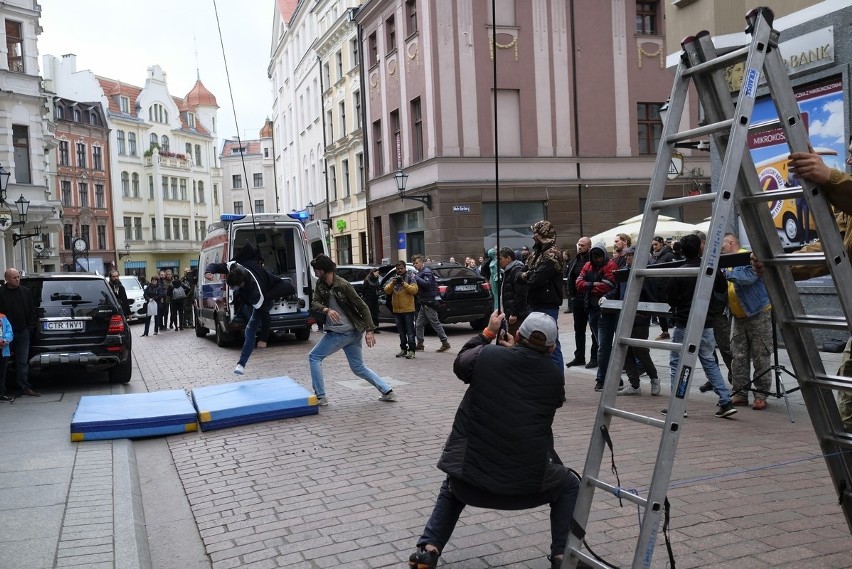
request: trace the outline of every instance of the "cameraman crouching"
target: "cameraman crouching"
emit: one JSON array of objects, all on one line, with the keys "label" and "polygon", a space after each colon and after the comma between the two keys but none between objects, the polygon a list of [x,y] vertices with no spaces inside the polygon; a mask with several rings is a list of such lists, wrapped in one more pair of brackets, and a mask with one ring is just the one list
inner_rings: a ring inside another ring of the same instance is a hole
[{"label": "cameraman crouching", "polygon": [[[414,552],[410,557],[408,566],[418,569],[433,569],[465,506],[511,510],[521,510],[551,504],[551,560],[552,568],[560,568],[579,487],[577,476],[561,463],[553,447],[552,424],[556,410],[564,401],[564,382],[561,369],[555,367],[549,357],[556,347],[557,329],[555,320],[543,312],[531,312],[513,337],[500,330],[505,316],[494,311],[485,329],[462,347],[454,363],[454,373],[469,386],[458,408],[452,428],[437,467],[448,474],[441,487],[435,506]],[[489,345],[499,335],[498,345]]]}]

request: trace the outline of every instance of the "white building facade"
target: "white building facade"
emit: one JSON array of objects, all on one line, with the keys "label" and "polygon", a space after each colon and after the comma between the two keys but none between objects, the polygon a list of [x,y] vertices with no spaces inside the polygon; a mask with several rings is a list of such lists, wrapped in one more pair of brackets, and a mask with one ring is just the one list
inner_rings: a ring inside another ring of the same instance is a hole
[{"label": "white building facade", "polygon": [[266,123],[260,131],[260,138],[252,140],[225,140],[220,155],[220,163],[223,176],[223,211],[238,214],[276,213],[280,211],[274,171],[274,164],[272,143],[273,129],[271,120],[267,119]]}]

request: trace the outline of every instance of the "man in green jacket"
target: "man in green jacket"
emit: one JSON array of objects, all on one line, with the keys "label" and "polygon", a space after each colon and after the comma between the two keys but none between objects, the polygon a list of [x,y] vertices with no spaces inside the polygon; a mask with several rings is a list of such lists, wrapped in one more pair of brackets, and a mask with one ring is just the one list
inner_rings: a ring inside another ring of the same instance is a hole
[{"label": "man in green jacket", "polygon": [[320,406],[328,405],[322,370],[322,362],[325,358],[342,349],[346,356],[353,373],[369,382],[381,392],[380,401],[396,401],[396,395],[385,381],[363,363],[361,339],[365,334],[367,347],[375,346],[374,330],[375,326],[367,306],[349,282],[335,274],[336,264],[327,256],[321,254],[312,260],[311,264],[318,281],[312,297],[311,309],[325,315],[324,335],[311,351],[308,356],[313,388]]}]

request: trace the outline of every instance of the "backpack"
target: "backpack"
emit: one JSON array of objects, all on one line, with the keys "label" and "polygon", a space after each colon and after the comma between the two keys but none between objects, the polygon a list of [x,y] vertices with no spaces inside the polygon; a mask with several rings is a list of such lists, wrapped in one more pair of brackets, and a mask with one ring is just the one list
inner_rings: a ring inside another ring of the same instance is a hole
[{"label": "backpack", "polygon": [[186,298],[186,292],[182,285],[177,285],[173,287],[172,298],[176,300]]}]

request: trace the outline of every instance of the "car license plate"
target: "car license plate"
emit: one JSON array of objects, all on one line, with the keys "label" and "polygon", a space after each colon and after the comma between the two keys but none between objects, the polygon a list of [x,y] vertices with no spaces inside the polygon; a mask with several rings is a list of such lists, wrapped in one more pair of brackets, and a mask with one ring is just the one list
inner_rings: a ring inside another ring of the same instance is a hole
[{"label": "car license plate", "polygon": [[475,284],[467,284],[465,285],[456,285],[455,287],[455,291],[461,291],[459,292],[470,291],[476,291],[477,289],[477,285]]},{"label": "car license plate", "polygon": [[84,330],[84,321],[80,320],[76,320],[72,321],[52,321],[44,322],[44,329],[47,331],[57,331],[80,330]]}]

